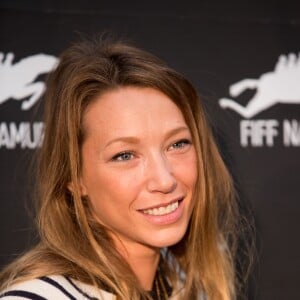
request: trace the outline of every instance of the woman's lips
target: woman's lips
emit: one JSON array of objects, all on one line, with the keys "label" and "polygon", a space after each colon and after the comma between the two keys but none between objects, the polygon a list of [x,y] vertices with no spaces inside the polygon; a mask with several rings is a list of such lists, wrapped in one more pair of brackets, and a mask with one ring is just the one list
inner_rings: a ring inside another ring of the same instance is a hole
[{"label": "woman's lips", "polygon": [[165,206],[162,206],[148,209],[144,210],[141,211],[145,214],[147,214],[156,216],[168,214],[174,211],[178,208],[179,204],[179,201],[177,200]]},{"label": "woman's lips", "polygon": [[183,212],[183,203],[184,198],[182,197],[167,204],[162,204],[162,205],[151,208],[139,210],[146,219],[151,222],[151,223],[164,225],[173,223],[177,221],[181,216]]}]

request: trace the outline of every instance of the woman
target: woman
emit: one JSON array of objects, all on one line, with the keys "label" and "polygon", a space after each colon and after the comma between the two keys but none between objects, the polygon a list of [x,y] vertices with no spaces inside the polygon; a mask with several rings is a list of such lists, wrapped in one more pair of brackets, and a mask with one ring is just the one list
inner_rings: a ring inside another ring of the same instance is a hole
[{"label": "woman", "polygon": [[48,80],[45,111],[45,133],[39,161],[38,177],[39,197],[37,222],[40,234],[40,244],[5,269],[1,276],[2,299],[205,299],[235,299],[237,289],[236,272],[234,267],[237,211],[233,196],[232,182],[215,144],[196,91],[186,79],[151,54],[121,42],[84,41],[70,47],[61,56],[59,65]]}]

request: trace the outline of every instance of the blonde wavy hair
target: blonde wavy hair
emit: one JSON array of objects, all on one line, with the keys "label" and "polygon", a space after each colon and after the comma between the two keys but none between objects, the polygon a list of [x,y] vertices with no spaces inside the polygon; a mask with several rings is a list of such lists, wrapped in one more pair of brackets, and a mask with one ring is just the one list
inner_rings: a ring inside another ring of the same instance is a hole
[{"label": "blonde wavy hair", "polygon": [[[7,267],[0,276],[0,288],[2,289],[14,283],[46,275],[63,274],[93,285],[109,287],[120,299],[148,299],[147,295],[138,284],[137,278],[126,262],[115,249],[107,229],[94,221],[89,210],[88,200],[81,196],[79,180],[81,172],[81,146],[85,138],[82,123],[83,116],[88,105],[103,93],[124,86],[151,87],[164,93],[179,107],[191,131],[198,156],[198,179],[194,193],[195,205],[187,231],[183,239],[166,250],[164,270],[173,287],[183,280],[184,292],[182,299],[198,299],[199,295],[204,294],[208,300],[228,300],[236,298],[237,278],[235,265],[238,213],[231,176],[227,170],[216,146],[211,130],[208,125],[202,105],[197,93],[189,81],[156,57],[127,43],[97,39],[80,41],[69,48],[60,56],[60,62],[55,71],[49,76],[45,101],[45,131],[43,145],[39,154],[37,179],[38,183],[37,223],[40,237],[38,245]],[[68,189],[72,182],[72,192]]]}]

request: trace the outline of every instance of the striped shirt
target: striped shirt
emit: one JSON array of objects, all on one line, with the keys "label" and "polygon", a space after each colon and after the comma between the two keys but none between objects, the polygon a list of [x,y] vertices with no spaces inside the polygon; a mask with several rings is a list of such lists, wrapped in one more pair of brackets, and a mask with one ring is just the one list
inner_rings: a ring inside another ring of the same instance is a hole
[{"label": "striped shirt", "polygon": [[70,278],[65,276],[57,275],[47,276],[18,283],[1,292],[0,293],[0,300],[18,300],[22,299],[41,300],[112,300],[116,299],[116,296],[110,293],[92,286]]},{"label": "striped shirt", "polygon": [[[58,275],[51,275],[18,283],[11,286],[7,289],[3,291],[0,291],[0,300],[40,300],[116,300],[116,295],[88,284],[83,283],[77,280],[72,279],[66,276]],[[169,296],[168,299],[173,300],[178,300],[182,299],[183,288],[182,288],[176,292],[171,290],[169,286],[167,287]],[[155,293],[150,292],[153,299],[160,299],[160,297]],[[205,298],[200,297],[201,300]]]}]

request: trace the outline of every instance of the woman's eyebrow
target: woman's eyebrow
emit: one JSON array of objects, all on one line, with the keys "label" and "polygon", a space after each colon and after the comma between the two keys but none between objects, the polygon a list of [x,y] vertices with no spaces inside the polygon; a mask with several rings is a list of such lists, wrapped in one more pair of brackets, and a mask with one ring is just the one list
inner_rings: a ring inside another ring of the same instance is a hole
[{"label": "woman's eyebrow", "polygon": [[113,139],[107,143],[104,147],[105,148],[106,148],[112,144],[115,143],[119,142],[123,142],[131,144],[138,144],[140,140],[139,138],[132,136],[124,136],[120,137]]},{"label": "woman's eyebrow", "polygon": [[181,127],[177,127],[173,129],[172,129],[165,134],[165,138],[167,139],[181,132],[186,131],[190,132],[189,128],[186,126],[179,126]]},{"label": "woman's eyebrow", "polygon": [[[118,137],[111,140],[103,147],[106,148],[112,144],[114,143],[121,142],[132,144],[138,144],[140,141],[140,139],[134,136],[121,136],[123,137]],[[189,128],[186,126],[182,126],[169,130],[165,135],[165,139],[167,139],[174,135],[175,135],[183,131],[189,131]]]}]

